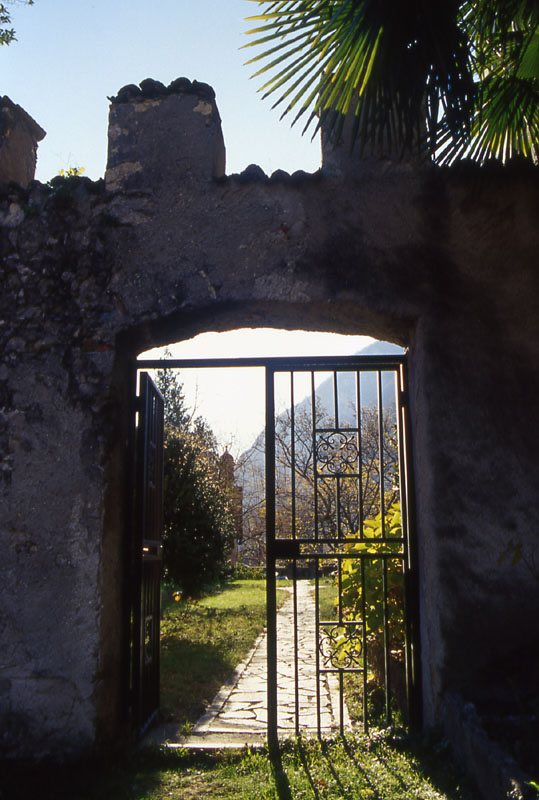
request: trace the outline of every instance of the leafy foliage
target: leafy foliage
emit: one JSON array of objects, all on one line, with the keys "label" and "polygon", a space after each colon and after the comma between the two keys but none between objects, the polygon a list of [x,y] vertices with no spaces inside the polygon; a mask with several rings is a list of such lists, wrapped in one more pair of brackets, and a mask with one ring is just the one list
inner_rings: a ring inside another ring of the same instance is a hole
[{"label": "leafy foliage", "polygon": [[[490,156],[504,161],[516,154],[537,159],[539,155],[539,7],[534,0],[496,0],[492,2],[466,0],[460,4],[459,22],[469,41],[473,71],[476,83],[476,99],[471,119],[469,143],[465,142],[455,155],[460,157],[465,155],[479,162]],[[447,132],[442,125],[441,158],[445,156],[447,141]],[[453,155],[449,144],[448,154]]]},{"label": "leafy foliage", "polygon": [[445,0],[435,3],[413,0],[405,4],[370,0],[252,0],[267,10],[249,19],[261,24],[247,33],[254,37],[250,44],[264,49],[247,63],[265,63],[254,75],[266,77],[261,89],[266,94],[275,93],[285,115],[294,110],[293,124],[302,117],[306,118],[305,130],[312,124],[341,132],[345,116],[351,114],[354,120],[352,140],[358,140],[360,148],[383,146],[396,152],[426,143],[432,155],[444,163],[466,155],[479,161],[494,156],[505,160],[517,153],[533,158],[539,157],[539,8],[534,0]]},{"label": "leafy foliage", "polygon": [[394,543],[379,541],[402,538],[402,528],[400,504],[395,502],[385,513],[383,533],[381,514],[363,524],[365,541],[346,544],[346,554],[361,556],[369,558],[345,558],[343,565],[342,592],[342,602],[347,616],[354,619],[364,619],[368,636],[372,638],[383,636],[384,628],[384,560],[387,565],[386,579],[388,627],[393,644],[402,643],[404,636],[404,604],[402,562],[401,558],[390,558],[382,559],[381,553],[393,552],[399,557],[403,549],[399,540]]},{"label": "leafy foliage", "polygon": [[[5,3],[0,3],[0,45],[8,45],[14,41],[16,41],[15,30],[11,27],[6,27],[11,25],[11,13]],[[35,0],[20,0],[18,1],[28,5],[33,5]],[[14,0],[8,0],[9,5],[13,4]]]},{"label": "leafy foliage", "polygon": [[182,388],[173,373],[162,370],[157,374],[157,384],[165,400],[164,509],[163,556],[164,576],[180,586],[184,596],[198,596],[202,591],[223,578],[228,573],[228,557],[235,531],[235,525],[230,500],[219,474],[219,457],[216,439],[206,422],[201,418],[193,419],[186,408]]}]

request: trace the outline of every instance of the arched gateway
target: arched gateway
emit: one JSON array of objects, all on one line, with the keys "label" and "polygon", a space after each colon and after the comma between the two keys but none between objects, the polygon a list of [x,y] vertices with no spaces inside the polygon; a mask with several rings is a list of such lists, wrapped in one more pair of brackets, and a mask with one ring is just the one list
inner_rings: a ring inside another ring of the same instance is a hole
[{"label": "arched gateway", "polygon": [[[163,398],[146,370],[164,367],[181,370],[257,368],[264,374],[264,497],[267,616],[265,735],[275,748],[284,723],[298,735],[344,735],[349,722],[345,698],[353,680],[363,730],[367,732],[375,721],[368,699],[373,674],[382,718],[390,726],[396,711],[404,722],[419,727],[421,714],[418,604],[417,599],[417,546],[413,523],[413,486],[410,452],[406,356],[391,355],[175,360],[137,360],[138,395],[133,394],[133,445],[135,465],[131,546],[131,625],[130,714],[138,730],[145,730],[159,710],[161,533],[163,526]],[[277,566],[292,580],[292,611],[288,625],[277,625]],[[304,591],[298,581],[308,575],[314,583],[314,599],[298,613]],[[288,679],[278,690],[278,659]],[[287,406],[279,414],[276,401]]]},{"label": "arched gateway", "polygon": [[1,746],[8,755],[80,754],[115,738],[126,724],[126,540],[129,536],[129,368],[139,351],[208,330],[269,326],[368,334],[408,346],[410,416],[414,443],[424,715],[426,724],[442,724],[455,741],[461,740],[464,703],[486,710],[495,702],[510,702],[506,678],[529,689],[530,660],[539,650],[535,621],[539,610],[535,554],[537,522],[536,404],[539,388],[538,182],[536,168],[490,166],[444,169],[380,158],[362,162],[335,153],[317,175],[275,173],[270,179],[253,166],[240,175],[225,177],[223,141],[212,90],[203,84],[178,81],[167,91],[127,89],[111,104],[109,160],[105,184],[76,179],[4,190],[0,199],[2,235],[2,306],[0,387],[2,462],[2,588],[0,634],[0,692]]}]

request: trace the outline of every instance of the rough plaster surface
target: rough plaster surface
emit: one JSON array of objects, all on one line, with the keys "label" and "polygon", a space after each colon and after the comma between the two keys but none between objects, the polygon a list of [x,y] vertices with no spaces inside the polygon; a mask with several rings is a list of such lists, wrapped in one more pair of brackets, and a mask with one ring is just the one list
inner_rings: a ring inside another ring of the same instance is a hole
[{"label": "rough plaster surface", "polygon": [[30,116],[26,111],[11,101],[8,97],[4,96],[0,100],[0,185],[12,181],[27,186],[34,178],[35,173],[37,144],[45,137],[45,132]]},{"label": "rough plaster surface", "polygon": [[511,541],[527,555],[537,551],[536,399],[539,391],[539,281],[537,272],[539,191],[536,169],[518,166],[443,170],[372,160],[365,169],[346,173],[334,156],[327,173],[265,176],[257,166],[227,178],[218,112],[210,87],[179,82],[171,92],[154,83],[144,91],[129,86],[111,106],[109,163],[104,186],[80,179],[6,190],[0,199],[2,279],[0,342],[0,435],[3,475],[0,652],[1,745],[8,754],[83,752],[117,734],[124,720],[122,702],[124,622],[122,601],[126,567],[123,545],[128,464],[128,359],[144,349],[206,331],[246,326],[276,326],[368,334],[409,346],[411,420],[413,425],[425,718],[428,723],[442,723],[444,693],[450,690],[477,704],[504,696],[506,671],[536,648],[537,580],[522,561],[513,566],[502,556]]}]

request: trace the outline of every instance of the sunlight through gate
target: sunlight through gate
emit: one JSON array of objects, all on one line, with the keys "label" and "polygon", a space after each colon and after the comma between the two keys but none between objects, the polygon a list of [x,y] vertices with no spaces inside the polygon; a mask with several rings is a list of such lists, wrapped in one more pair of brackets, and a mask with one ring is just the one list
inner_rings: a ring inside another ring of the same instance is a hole
[{"label": "sunlight through gate", "polygon": [[[395,722],[416,723],[419,712],[419,681],[417,661],[417,612],[414,553],[410,535],[409,468],[406,453],[405,357],[358,357],[341,359],[296,359],[267,366],[266,399],[267,561],[268,586],[268,700],[269,734],[273,739],[293,727],[296,733],[344,733],[352,718],[366,729]],[[280,578],[292,580],[292,610],[288,624],[275,625],[276,586]],[[279,697],[285,672],[294,688],[293,703],[284,707]]]}]

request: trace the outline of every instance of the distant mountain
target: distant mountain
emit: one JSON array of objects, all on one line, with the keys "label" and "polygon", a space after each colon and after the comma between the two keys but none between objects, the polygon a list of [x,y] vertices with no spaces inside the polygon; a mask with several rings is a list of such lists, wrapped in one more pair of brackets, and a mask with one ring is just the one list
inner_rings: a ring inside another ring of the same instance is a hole
[{"label": "distant mountain", "polygon": [[[356,383],[356,373],[340,372],[337,379],[339,411],[341,422],[344,418],[343,414],[350,413],[350,409],[355,409],[357,388]],[[360,387],[360,401],[362,407],[376,408],[378,403],[378,383],[376,373],[365,372],[361,374]],[[322,407],[330,416],[334,418],[335,408],[335,392],[334,379],[330,377],[320,384],[316,389],[315,394]],[[404,348],[388,342],[376,341],[354,354],[360,356],[400,355],[404,353]],[[382,404],[385,409],[395,404],[395,380],[393,372],[382,373]],[[311,399],[309,395],[297,404],[296,410],[308,410],[311,405]]]},{"label": "distant mountain", "polygon": [[[339,372],[337,380],[340,422],[346,420],[346,415],[355,417],[356,397],[357,388],[355,373]],[[376,373],[365,372],[361,374],[360,391],[360,400],[362,408],[376,408],[378,403],[378,385]],[[316,401],[320,403],[324,412],[334,419],[335,411],[335,393],[333,377],[329,377],[315,389]],[[362,356],[400,355],[404,353],[404,349],[396,344],[380,341],[375,341],[353,355]],[[382,373],[382,402],[384,409],[395,405],[395,381],[393,372]],[[239,462],[254,458],[263,462],[264,431],[261,431],[252,446],[240,456]],[[310,413],[312,405],[312,399],[310,394],[294,405],[296,414],[304,412]],[[284,418],[286,414],[281,414],[279,418]]]},{"label": "distant mountain", "polygon": [[[257,531],[263,536],[264,529],[259,530],[260,520],[260,510],[264,502],[265,433],[263,429],[251,446],[237,461],[236,481],[243,487],[244,531]],[[335,389],[335,379],[331,374],[315,388],[315,404],[321,415],[317,420],[318,428],[333,428],[335,424],[335,395],[337,394],[339,424],[345,427],[357,427],[357,385],[356,372],[339,372],[336,379],[337,393]],[[310,459],[309,452],[312,447],[312,397],[310,392],[294,405],[295,421],[294,435],[296,464],[301,463],[308,464]],[[361,372],[360,377],[359,395],[361,410],[361,427],[364,432],[365,426],[374,421],[374,441],[377,442],[378,381],[376,372]],[[290,446],[290,408],[276,417],[276,439],[277,463],[289,465]],[[382,372],[382,407],[391,420],[395,418],[395,381],[394,372]],[[404,352],[401,347],[387,342],[375,341],[354,355],[367,356],[396,355]],[[247,534],[243,547],[243,557],[249,557],[250,538]],[[253,522],[251,522],[249,508],[254,510]],[[363,438],[363,454],[367,452]]]}]

